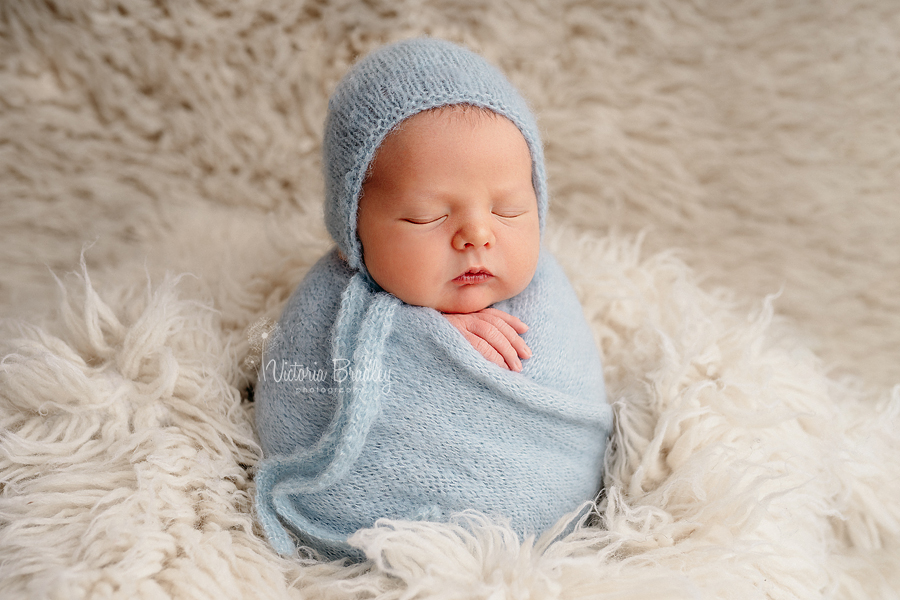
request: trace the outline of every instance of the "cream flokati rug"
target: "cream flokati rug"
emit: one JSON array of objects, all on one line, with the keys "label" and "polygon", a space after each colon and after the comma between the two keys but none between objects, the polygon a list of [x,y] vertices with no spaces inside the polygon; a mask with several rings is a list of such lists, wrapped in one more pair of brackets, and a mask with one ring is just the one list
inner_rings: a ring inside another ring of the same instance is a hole
[{"label": "cream flokati rug", "polygon": [[[900,385],[900,288],[900,6],[894,0],[830,2],[642,2],[275,1],[3,0],[0,13],[0,312],[4,316],[0,370],[0,598],[897,598],[900,594]],[[355,566],[276,557],[253,521],[253,472],[260,455],[253,429],[254,360],[265,330],[305,271],[329,246],[321,218],[320,137],[328,94],[355,58],[383,43],[424,33],[465,43],[503,68],[536,109],[547,149],[553,219],[546,242],[570,274],[602,351],[618,423],[603,496],[592,519],[563,539],[518,539],[500,522],[470,513],[447,525],[386,522],[353,538],[370,560]]]}]

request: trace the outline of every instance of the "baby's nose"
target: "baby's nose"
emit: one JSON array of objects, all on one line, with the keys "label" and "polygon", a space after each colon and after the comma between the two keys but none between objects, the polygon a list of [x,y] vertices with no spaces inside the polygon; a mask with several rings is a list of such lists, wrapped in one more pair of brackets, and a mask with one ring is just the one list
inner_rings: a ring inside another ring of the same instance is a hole
[{"label": "baby's nose", "polygon": [[494,242],[494,236],[488,219],[482,217],[466,219],[457,230],[452,241],[454,248],[458,250],[464,250],[468,248],[483,247],[490,247]]}]

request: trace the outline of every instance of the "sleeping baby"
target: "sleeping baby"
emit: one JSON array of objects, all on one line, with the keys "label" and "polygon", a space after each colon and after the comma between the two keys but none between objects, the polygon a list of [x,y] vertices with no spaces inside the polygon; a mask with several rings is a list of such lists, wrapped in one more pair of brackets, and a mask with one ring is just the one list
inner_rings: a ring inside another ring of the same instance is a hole
[{"label": "sleeping baby", "polygon": [[327,558],[360,556],[346,539],[381,518],[444,521],[462,510],[475,509],[508,523],[522,535],[541,533],[601,491],[604,454],[613,416],[606,400],[599,356],[575,295],[560,267],[540,243],[547,210],[547,191],[542,148],[535,120],[523,99],[501,73],[476,54],[447,42],[421,38],[383,47],[354,66],[338,86],[330,102],[325,132],[326,224],[337,246],[314,266],[289,299],[279,323],[281,341],[265,354],[256,390],[257,428],[265,456],[256,473],[258,517],[271,543],[280,554],[293,554],[297,545],[311,547]]}]

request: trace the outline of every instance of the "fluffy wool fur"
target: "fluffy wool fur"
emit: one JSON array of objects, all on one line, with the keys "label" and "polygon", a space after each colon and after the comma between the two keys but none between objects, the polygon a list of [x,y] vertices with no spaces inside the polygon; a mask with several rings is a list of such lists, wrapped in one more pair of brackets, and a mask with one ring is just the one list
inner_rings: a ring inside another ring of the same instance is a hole
[{"label": "fluffy wool fur", "polygon": [[[4,324],[0,387],[0,592],[2,598],[574,598],[893,598],[900,587],[900,391],[897,374],[900,321],[898,216],[900,64],[896,59],[900,9],[894,1],[702,4],[690,1],[630,3],[288,2],[50,2],[7,0],[0,4],[0,276],[4,314],[28,317]],[[449,526],[387,522],[354,536],[371,560],[356,566],[277,557],[252,519],[253,469],[261,454],[252,433],[254,350],[296,283],[328,246],[321,217],[320,139],[327,95],[355,57],[389,41],[424,33],[467,43],[504,69],[535,108],[545,138],[551,197],[548,245],[570,275],[603,355],[610,400],[616,401],[617,432],[606,475],[607,493],[590,522],[561,541],[518,539],[502,524],[468,513]],[[632,233],[649,225],[642,253]],[[675,245],[695,270],[667,251]],[[725,283],[739,294],[710,290]]]}]

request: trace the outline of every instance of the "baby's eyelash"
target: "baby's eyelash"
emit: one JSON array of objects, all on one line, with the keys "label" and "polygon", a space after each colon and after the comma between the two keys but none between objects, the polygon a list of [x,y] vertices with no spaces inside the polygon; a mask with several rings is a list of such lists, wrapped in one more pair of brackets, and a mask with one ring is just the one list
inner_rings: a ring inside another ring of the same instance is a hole
[{"label": "baby's eyelash", "polygon": [[404,221],[412,224],[421,225],[431,224],[440,221],[446,217],[443,215],[435,218],[427,218],[421,219],[407,218],[401,219]]}]

